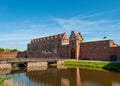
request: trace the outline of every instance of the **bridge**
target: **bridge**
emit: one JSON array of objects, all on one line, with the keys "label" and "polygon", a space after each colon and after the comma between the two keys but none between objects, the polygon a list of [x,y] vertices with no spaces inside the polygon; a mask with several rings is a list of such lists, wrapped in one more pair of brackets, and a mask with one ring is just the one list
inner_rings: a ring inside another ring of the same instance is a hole
[{"label": "bridge", "polygon": [[22,66],[27,67],[42,67],[47,66],[52,64],[56,64],[57,65],[62,64],[64,59],[56,58],[13,58],[15,59],[10,59],[0,60],[0,69],[2,67],[3,68],[7,66],[9,67],[7,68],[17,66],[22,67],[20,66],[24,67]]},{"label": "bridge", "polygon": [[0,60],[0,63],[11,63],[15,62],[15,63],[28,62],[41,62],[39,61],[44,62],[47,61],[45,62],[54,61],[59,61],[64,59],[56,58],[14,58],[12,59],[4,59]]}]

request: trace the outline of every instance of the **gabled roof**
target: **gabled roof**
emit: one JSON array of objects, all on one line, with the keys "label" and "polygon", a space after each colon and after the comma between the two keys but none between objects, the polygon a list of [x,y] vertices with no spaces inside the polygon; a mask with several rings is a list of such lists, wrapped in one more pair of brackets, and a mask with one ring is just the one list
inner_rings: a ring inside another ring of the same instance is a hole
[{"label": "gabled roof", "polygon": [[70,39],[74,40],[73,39],[83,40],[83,38],[81,34],[82,33],[76,33],[73,31],[71,31],[71,34],[69,39],[72,40]]}]

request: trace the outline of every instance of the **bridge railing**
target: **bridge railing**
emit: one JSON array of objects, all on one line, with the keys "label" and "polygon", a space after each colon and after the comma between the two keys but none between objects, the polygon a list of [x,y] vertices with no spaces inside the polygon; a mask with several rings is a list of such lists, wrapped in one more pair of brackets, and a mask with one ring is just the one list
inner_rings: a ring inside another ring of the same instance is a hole
[{"label": "bridge railing", "polygon": [[51,58],[53,57],[49,58],[20,58],[6,59],[0,59],[0,63],[5,63],[18,62],[31,62],[44,61],[53,61],[64,60],[56,57],[57,58]]}]

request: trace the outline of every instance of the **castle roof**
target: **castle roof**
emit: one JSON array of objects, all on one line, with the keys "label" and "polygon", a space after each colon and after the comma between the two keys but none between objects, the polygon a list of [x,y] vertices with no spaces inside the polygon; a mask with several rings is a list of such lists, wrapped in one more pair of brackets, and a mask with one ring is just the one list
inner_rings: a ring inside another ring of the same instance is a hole
[{"label": "castle roof", "polygon": [[83,40],[82,43],[91,42],[103,41],[107,41],[112,39],[94,39],[92,40]]},{"label": "castle roof", "polygon": [[74,39],[83,40],[83,38],[81,34],[82,33],[76,33],[73,31],[71,31],[70,39]]},{"label": "castle roof", "polygon": [[56,34],[56,35],[49,36],[38,38],[33,39],[32,42],[40,41],[49,40],[58,39],[62,39],[64,35],[66,35],[65,31],[64,33],[60,34]]}]

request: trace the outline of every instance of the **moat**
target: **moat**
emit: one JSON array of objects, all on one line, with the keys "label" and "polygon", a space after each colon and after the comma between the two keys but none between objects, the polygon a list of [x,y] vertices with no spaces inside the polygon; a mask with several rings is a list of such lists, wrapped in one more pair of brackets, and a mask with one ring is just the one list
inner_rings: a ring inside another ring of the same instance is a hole
[{"label": "moat", "polygon": [[70,68],[58,67],[60,68],[53,67],[49,67],[47,68],[43,68],[41,69],[37,68],[39,69],[33,68],[29,69],[23,68],[20,70],[14,70],[10,71],[9,70],[10,74],[1,75],[1,76],[6,77],[10,76],[13,78],[11,79],[6,81],[6,83],[7,83],[11,86],[120,86],[120,73],[111,72],[103,70],[83,69],[85,68]]}]

